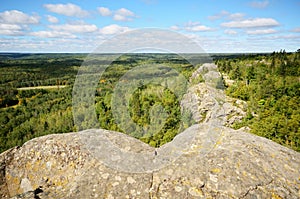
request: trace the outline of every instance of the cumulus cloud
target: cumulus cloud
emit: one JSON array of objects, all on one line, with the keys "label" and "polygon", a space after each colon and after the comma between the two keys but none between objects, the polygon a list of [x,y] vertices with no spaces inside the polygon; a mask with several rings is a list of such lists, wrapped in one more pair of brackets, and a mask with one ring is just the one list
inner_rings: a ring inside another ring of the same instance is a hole
[{"label": "cumulus cloud", "polygon": [[212,29],[212,28],[202,25],[194,25],[196,26],[186,27],[185,30],[193,32],[204,31],[211,31]]},{"label": "cumulus cloud", "polygon": [[49,15],[45,16],[47,17],[47,20],[51,23],[58,23],[59,21],[56,17]]},{"label": "cumulus cloud", "polygon": [[272,29],[260,29],[256,30],[250,30],[246,31],[247,34],[254,35],[268,34],[272,34],[277,32],[276,30]]},{"label": "cumulus cloud", "polygon": [[119,21],[129,21],[133,20],[133,17],[136,17],[134,13],[131,11],[127,9],[123,8],[120,9],[116,11],[115,12],[114,16],[113,17],[114,20]]},{"label": "cumulus cloud", "polygon": [[0,14],[0,23],[11,24],[38,24],[39,22],[39,16],[30,16],[20,11],[16,10],[12,10],[8,11],[5,11],[1,13]]},{"label": "cumulus cloud", "polygon": [[184,29],[187,31],[192,32],[208,31],[212,31],[214,29],[204,25],[202,25],[198,22],[189,22],[185,25]]},{"label": "cumulus cloud", "polygon": [[103,7],[98,7],[98,12],[103,16],[112,16],[113,14],[113,20],[118,21],[130,21],[137,16],[133,12],[125,8],[121,8],[115,11],[111,11],[109,8]]},{"label": "cumulus cloud", "polygon": [[94,32],[98,30],[97,26],[93,24],[88,24],[81,22],[76,22],[78,23],[69,24],[53,25],[49,25],[49,28],[53,29],[51,30],[60,31],[74,33],[87,33]]},{"label": "cumulus cloud", "polygon": [[135,16],[135,14],[131,11],[127,9],[123,8],[120,9],[115,12],[115,13],[119,15],[126,16]]},{"label": "cumulus cloud", "polygon": [[24,35],[25,31],[29,29],[29,25],[35,25],[39,23],[39,21],[40,17],[36,15],[31,16],[20,11],[16,10],[8,10],[10,11],[5,11],[0,13],[0,35],[17,36]]},{"label": "cumulus cloud", "polygon": [[44,4],[44,6],[48,11],[63,15],[67,16],[80,17],[85,17],[89,15],[89,13],[77,5],[69,3],[67,4]]},{"label": "cumulus cloud", "polygon": [[102,34],[106,35],[110,35],[120,33],[125,32],[129,30],[130,30],[130,28],[122,26],[116,25],[117,24],[113,24],[106,26],[102,28],[101,28],[99,32]]},{"label": "cumulus cloud", "polygon": [[269,1],[252,1],[254,2],[250,2],[250,6],[256,8],[261,8],[259,9],[267,7],[269,5]]},{"label": "cumulus cloud", "polygon": [[248,19],[236,21],[225,22],[221,24],[221,26],[229,28],[247,28],[264,27],[272,27],[279,26],[279,24],[275,19],[269,18],[257,18],[253,19]]},{"label": "cumulus cloud", "polygon": [[112,11],[108,8],[104,7],[98,7],[97,9],[102,16],[108,16],[112,15]]},{"label": "cumulus cloud", "polygon": [[13,36],[22,35],[23,33],[23,29],[20,25],[14,24],[0,24],[0,35],[6,35]]},{"label": "cumulus cloud", "polygon": [[36,31],[38,32],[34,32],[30,33],[30,35],[43,38],[76,38],[76,36],[70,33],[57,31]]}]

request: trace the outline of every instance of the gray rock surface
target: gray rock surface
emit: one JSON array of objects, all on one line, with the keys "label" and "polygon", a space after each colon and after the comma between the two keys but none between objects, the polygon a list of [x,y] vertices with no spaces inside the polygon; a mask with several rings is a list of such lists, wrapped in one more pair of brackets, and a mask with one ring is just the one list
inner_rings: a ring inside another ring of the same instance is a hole
[{"label": "gray rock surface", "polygon": [[[266,139],[240,131],[235,131],[226,127],[214,127],[207,124],[199,124],[193,126],[182,133],[181,136],[196,132],[195,137],[181,155],[156,170],[141,172],[125,172],[108,164],[95,155],[94,151],[88,150],[87,141],[82,139],[81,135],[88,134],[88,140],[96,140],[103,133],[112,144],[129,153],[147,154],[152,152],[154,159],[161,154],[155,155],[155,149],[140,141],[120,133],[103,130],[88,130],[78,133],[50,135],[34,139],[26,143],[21,147],[9,150],[1,155],[1,190],[2,198],[102,198],[273,198],[300,198],[300,154]],[[207,139],[211,133],[215,133],[216,142],[206,143],[211,139]],[[108,154],[111,151],[102,151]]]},{"label": "gray rock surface", "polygon": [[246,115],[246,111],[247,103],[243,101],[238,99],[234,99],[230,97],[226,96],[223,90],[217,88],[221,81],[221,74],[217,70],[217,66],[213,64],[206,63],[199,67],[191,76],[190,81],[191,82],[201,74],[205,82],[199,83],[190,87],[187,92],[183,97],[181,103],[181,107],[184,109],[190,110],[193,118],[197,123],[202,122],[212,122],[217,125],[230,127],[236,122],[240,122]]}]

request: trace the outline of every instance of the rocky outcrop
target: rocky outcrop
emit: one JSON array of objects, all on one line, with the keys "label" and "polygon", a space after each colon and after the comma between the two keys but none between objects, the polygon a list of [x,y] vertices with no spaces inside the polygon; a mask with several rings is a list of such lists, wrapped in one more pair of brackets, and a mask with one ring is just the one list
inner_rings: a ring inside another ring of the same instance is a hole
[{"label": "rocky outcrop", "polygon": [[247,133],[243,129],[235,130],[225,126],[243,117],[243,102],[236,102],[237,107],[227,98],[222,90],[216,89],[219,82],[220,75],[213,64],[203,64],[192,77],[202,74],[206,82],[192,86],[182,100],[181,105],[183,109],[190,110],[195,121],[199,122],[176,136],[173,141],[156,149],[136,139],[122,133],[99,129],[92,129],[74,133],[49,135],[31,140],[20,147],[16,147],[5,152],[0,155],[0,198],[7,198],[140,198],[273,198],[300,198],[300,154],[264,138]]},{"label": "rocky outcrop", "polygon": [[[172,146],[172,141],[177,145],[181,140],[190,142],[181,149],[180,155],[174,156],[169,152],[169,161],[160,161],[165,155],[163,150],[168,150],[168,146],[164,146],[159,149],[155,149],[138,140],[121,133],[102,130],[88,130],[77,133],[50,135],[34,139],[26,143],[21,147],[9,150],[1,155],[1,198],[136,198],[300,198],[300,154],[266,139],[240,131],[235,131],[226,127],[216,127],[205,124],[197,124],[183,132],[167,145]],[[121,150],[125,156],[118,154],[111,150],[97,151],[97,143],[101,143],[103,139]],[[124,158],[131,156],[136,153],[138,157],[146,157],[144,161],[140,159],[132,162],[140,162],[140,168],[134,173],[135,166],[126,165]],[[96,153],[105,154],[112,159],[107,160]],[[145,168],[149,164],[153,164],[153,168]],[[153,162],[160,162],[157,167]]]},{"label": "rocky outcrop", "polygon": [[230,127],[237,122],[241,122],[246,115],[247,103],[243,101],[238,99],[234,99],[225,95],[224,90],[220,89],[222,82],[221,74],[219,73],[215,64],[210,64],[206,63],[199,67],[192,75],[189,82],[193,82],[193,79],[197,79],[200,74],[205,81],[191,86],[186,93],[181,101],[181,107],[184,109],[190,110],[193,118],[197,123],[202,122],[208,122],[214,120],[214,123],[222,126],[226,126]]}]

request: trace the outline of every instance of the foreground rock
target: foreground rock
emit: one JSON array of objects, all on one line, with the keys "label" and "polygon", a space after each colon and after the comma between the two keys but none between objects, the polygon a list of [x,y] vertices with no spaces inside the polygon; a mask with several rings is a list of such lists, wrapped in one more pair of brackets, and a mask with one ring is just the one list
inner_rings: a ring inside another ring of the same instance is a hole
[{"label": "foreground rock", "polygon": [[[164,149],[156,150],[140,141],[120,133],[103,130],[88,130],[78,133],[50,135],[34,139],[26,143],[21,147],[8,150],[0,155],[0,188],[1,198],[133,198],[300,198],[300,154],[266,139],[225,127],[217,127],[202,124],[193,126],[175,138],[174,143],[191,134],[195,135],[182,154],[158,169],[135,172],[125,172],[121,165],[110,165],[102,161],[87,144],[99,139],[99,135],[103,136],[112,144],[127,153],[145,154],[145,156],[153,155],[152,162],[159,158]],[[113,151],[102,151],[112,158],[116,155]]]}]

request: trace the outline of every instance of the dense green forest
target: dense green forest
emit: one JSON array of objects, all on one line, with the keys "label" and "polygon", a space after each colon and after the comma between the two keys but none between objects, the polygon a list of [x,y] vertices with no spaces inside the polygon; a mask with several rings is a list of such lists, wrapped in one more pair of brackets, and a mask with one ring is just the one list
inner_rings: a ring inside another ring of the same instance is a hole
[{"label": "dense green forest", "polygon": [[[62,133],[74,131],[72,111],[72,95],[72,86],[78,69],[82,62],[84,55],[66,54],[2,54],[0,57],[0,91],[1,95],[0,102],[0,152],[14,146],[23,144],[26,141],[35,137],[52,133]],[[56,86],[52,89],[41,89],[19,90],[18,88],[26,87],[45,86],[49,85]],[[67,86],[61,89],[61,85]]]},{"label": "dense green forest", "polygon": [[272,54],[260,55],[244,55],[232,58],[222,58],[215,60],[221,72],[235,82],[231,85],[227,85],[226,94],[232,97],[241,99],[247,101],[248,105],[247,115],[242,122],[233,124],[234,129],[244,126],[250,127],[252,133],[268,138],[278,143],[289,147],[300,152],[300,108],[299,104],[300,100],[300,49],[295,53],[288,53],[284,51],[274,52]]},{"label": "dense green forest", "polygon": [[[87,54],[19,54],[1,53],[0,58],[0,126],[0,152],[17,145],[21,145],[28,140],[38,136],[55,133],[63,133],[75,131],[80,129],[74,122],[72,106],[72,95],[73,87],[78,70],[85,59]],[[240,123],[233,124],[235,129],[248,125],[253,133],[266,137],[300,152],[300,138],[299,131],[300,111],[298,107],[300,87],[299,78],[300,66],[300,52],[294,53],[281,52],[269,54],[245,55],[241,54],[235,55],[219,54],[214,57],[220,71],[235,82],[231,85],[227,85],[226,92],[230,96],[247,101],[248,105],[247,117]],[[129,101],[129,112],[132,119],[140,128],[128,126],[131,136],[136,137],[153,146],[158,147],[172,140],[175,135],[193,123],[190,114],[182,115],[179,104],[180,100],[171,90],[160,85],[150,84],[145,85],[141,83],[136,89]],[[126,72],[142,64],[162,64],[176,70],[188,79],[196,68],[183,58],[173,54],[130,54],[119,57],[107,68],[99,81],[95,94],[95,105],[97,117],[101,128],[124,132],[124,128],[120,128],[114,118],[111,105],[113,90],[120,79]],[[160,130],[153,134],[141,134],[140,129],[149,130],[151,122],[151,111],[153,106],[162,106],[168,117]]]},{"label": "dense green forest", "polygon": [[[79,127],[74,124],[72,109],[72,90],[77,73],[86,56],[81,54],[11,54],[0,55],[1,94],[0,105],[0,151],[3,151],[14,146],[22,144],[28,140],[38,136],[55,133],[63,133],[77,131]],[[195,67],[177,55],[142,54],[138,55],[124,55],[111,63],[102,76],[97,87],[95,97],[95,105],[97,115],[101,128],[112,130],[123,131],[116,123],[113,117],[111,109],[111,101],[113,90],[120,77],[122,77],[129,70],[139,65],[148,63],[162,64],[174,69],[179,72],[187,78],[190,76]],[[151,145],[156,147],[172,140],[179,130],[189,125],[182,122],[180,111],[179,101],[171,91],[165,88],[150,84],[139,86],[130,101],[130,114],[136,124],[146,129],[150,122],[150,107],[157,105],[165,107],[168,117],[163,128],[159,132],[154,135],[142,135],[133,129],[131,135],[138,138]],[[54,86],[49,89],[45,86]],[[19,89],[30,87],[30,89]],[[44,86],[41,90],[40,86]]]}]

